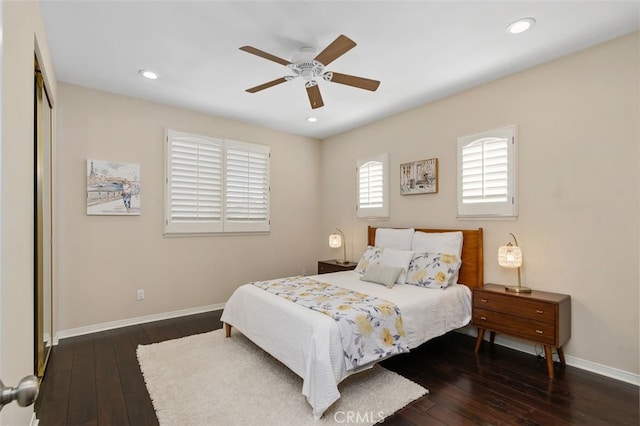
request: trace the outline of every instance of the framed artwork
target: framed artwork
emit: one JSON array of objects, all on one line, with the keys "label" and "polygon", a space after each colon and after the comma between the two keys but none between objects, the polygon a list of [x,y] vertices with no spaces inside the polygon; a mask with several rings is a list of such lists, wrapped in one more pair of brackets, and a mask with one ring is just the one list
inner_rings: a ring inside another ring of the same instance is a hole
[{"label": "framed artwork", "polygon": [[438,162],[437,158],[428,159],[401,164],[400,169],[401,176],[400,183],[401,181],[400,190],[402,195],[433,193],[438,193]]},{"label": "framed artwork", "polygon": [[86,201],[87,215],[140,215],[140,199],[141,195],[140,184],[140,165],[136,164],[111,161],[87,160],[87,178]]}]

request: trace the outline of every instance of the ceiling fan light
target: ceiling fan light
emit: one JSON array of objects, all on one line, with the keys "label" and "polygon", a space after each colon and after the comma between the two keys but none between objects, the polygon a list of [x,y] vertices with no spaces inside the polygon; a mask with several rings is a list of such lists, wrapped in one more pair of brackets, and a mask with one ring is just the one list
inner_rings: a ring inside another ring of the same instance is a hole
[{"label": "ceiling fan light", "polygon": [[309,69],[303,69],[301,73],[302,78],[306,81],[309,81],[313,79],[314,75],[313,70]]}]

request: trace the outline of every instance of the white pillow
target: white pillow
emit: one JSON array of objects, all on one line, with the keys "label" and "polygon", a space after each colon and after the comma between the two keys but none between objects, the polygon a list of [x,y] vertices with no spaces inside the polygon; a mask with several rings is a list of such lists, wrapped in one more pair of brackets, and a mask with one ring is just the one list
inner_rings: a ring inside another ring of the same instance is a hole
[{"label": "white pillow", "polygon": [[375,238],[375,246],[384,248],[388,248],[400,250],[411,250],[412,240],[415,230],[412,228],[403,229],[383,228],[377,228]]},{"label": "white pillow", "polygon": [[414,253],[413,251],[405,250],[398,250],[390,248],[385,248],[382,253],[379,263],[384,266],[401,267],[402,271],[398,277],[396,281],[397,284],[404,284],[406,280],[407,273],[409,265],[413,257]]},{"label": "white pillow", "polygon": [[461,231],[434,233],[428,233],[417,231],[413,234],[412,242],[410,249],[414,251],[438,253],[453,254],[460,258],[462,252],[463,234]]}]

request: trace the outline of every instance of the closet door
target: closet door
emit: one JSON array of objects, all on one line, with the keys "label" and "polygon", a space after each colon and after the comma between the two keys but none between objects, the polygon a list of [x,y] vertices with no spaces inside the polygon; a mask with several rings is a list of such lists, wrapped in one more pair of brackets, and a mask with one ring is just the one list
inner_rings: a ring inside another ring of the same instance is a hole
[{"label": "closet door", "polygon": [[34,205],[35,209],[34,213],[35,287],[35,328],[34,332],[35,340],[35,375],[43,377],[47,361],[53,344],[52,309],[52,180],[52,108],[37,60],[35,62],[34,85],[35,92],[34,101]]}]

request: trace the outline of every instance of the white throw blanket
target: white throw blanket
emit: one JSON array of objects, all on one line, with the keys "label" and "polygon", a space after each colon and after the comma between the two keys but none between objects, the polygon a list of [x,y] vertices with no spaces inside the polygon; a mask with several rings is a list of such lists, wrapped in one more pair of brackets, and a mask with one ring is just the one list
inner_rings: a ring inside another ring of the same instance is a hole
[{"label": "white throw blanket", "polygon": [[408,345],[399,308],[391,302],[366,294],[325,283],[305,277],[289,277],[265,281],[253,282],[253,285],[310,309],[317,311],[329,316],[335,320],[339,328],[344,353],[346,370],[351,371],[389,356],[410,351]]}]

